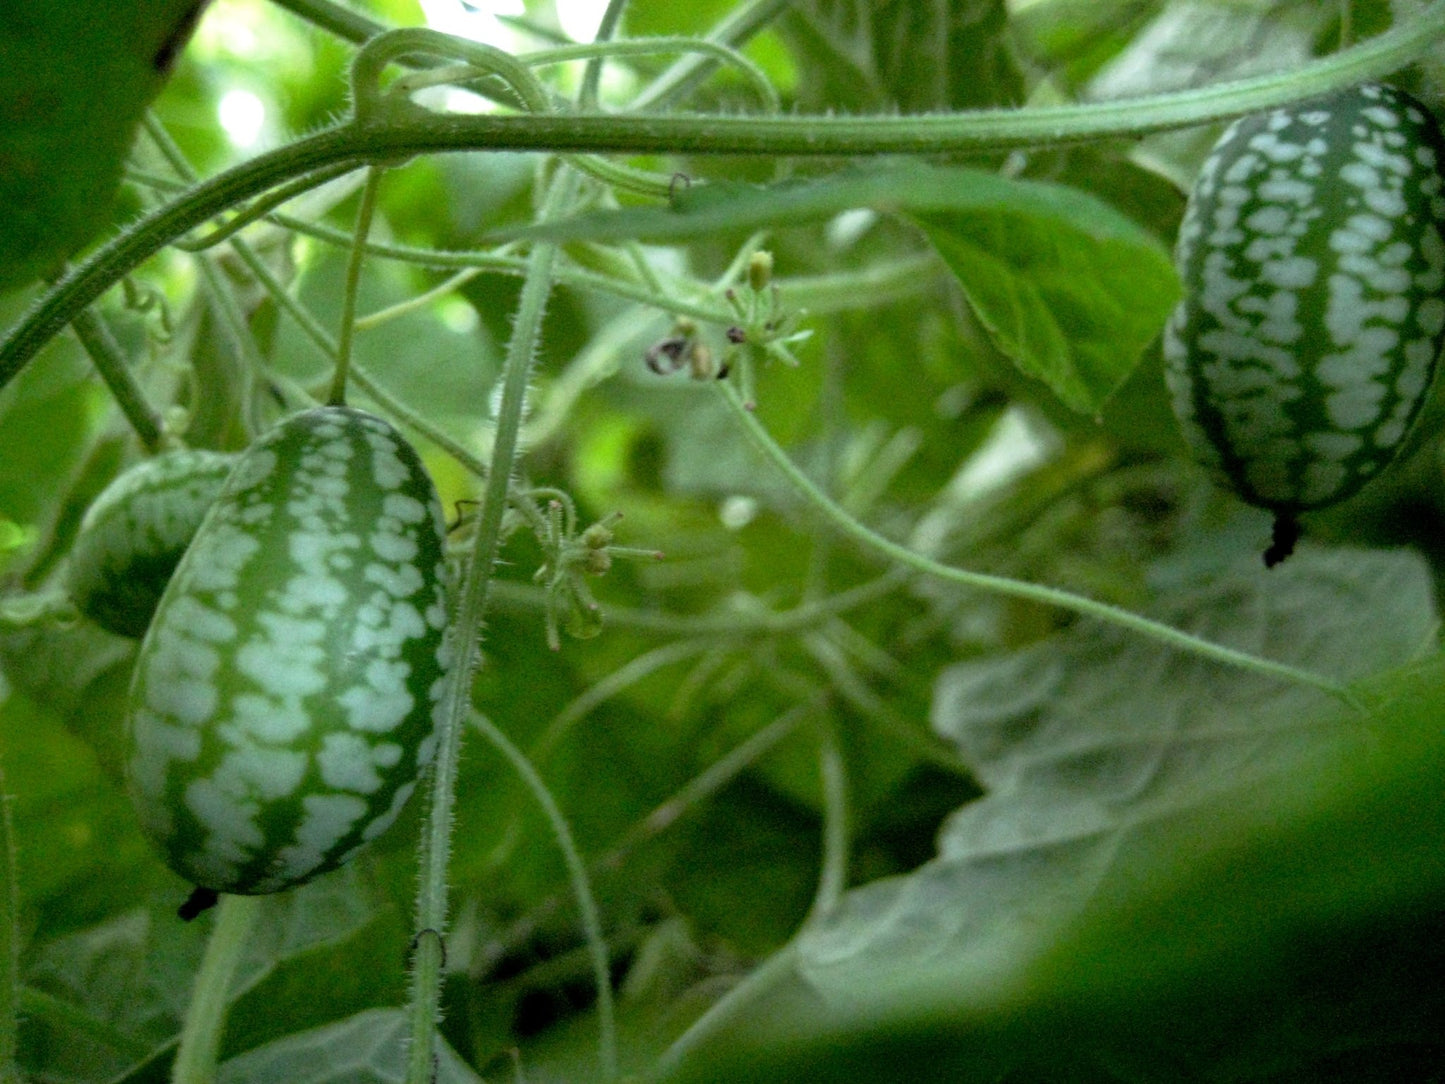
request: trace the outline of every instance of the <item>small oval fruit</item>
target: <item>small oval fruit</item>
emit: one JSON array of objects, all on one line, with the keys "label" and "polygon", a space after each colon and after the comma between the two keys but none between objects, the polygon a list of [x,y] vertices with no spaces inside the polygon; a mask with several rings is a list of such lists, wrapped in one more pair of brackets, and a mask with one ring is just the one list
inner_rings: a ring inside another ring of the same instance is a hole
[{"label": "small oval fruit", "polygon": [[1393,460],[1425,399],[1445,332],[1445,138],[1424,105],[1394,87],[1372,84],[1242,118],[1228,128],[1207,158],[1190,195],[1175,252],[1185,294],[1164,332],[1166,374],[1175,413],[1195,455],[1248,502],[1272,510],[1282,521],[1353,495]]},{"label": "small oval fruit", "polygon": [[181,448],[146,459],[118,475],[91,504],[84,517],[68,559],[65,584],[70,597],[81,612],[115,634],[141,638],[175,568],[223,484],[237,457],[233,454]]},{"label": "small oval fruit", "polygon": [[437,720],[449,669],[443,514],[435,489],[414,449],[385,421],[355,409],[332,406],[310,410],[285,420],[242,454],[172,577],[139,650],[127,711],[129,789],[143,829],[173,869],[203,889],[244,895],[274,892],[297,885],[346,862],[395,820],[435,754]]}]

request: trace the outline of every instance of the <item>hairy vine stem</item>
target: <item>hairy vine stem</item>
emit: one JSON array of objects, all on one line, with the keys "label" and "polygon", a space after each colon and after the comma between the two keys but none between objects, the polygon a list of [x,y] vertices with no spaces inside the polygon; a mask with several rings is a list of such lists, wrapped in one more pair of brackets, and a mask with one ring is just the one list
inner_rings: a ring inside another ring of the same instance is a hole
[{"label": "hairy vine stem", "polygon": [[131,372],[123,349],[114,337],[103,317],[93,308],[86,308],[72,322],[72,328],[115,401],[148,453],[154,453],[161,448],[164,426],[160,414],[150,405]]},{"label": "hairy vine stem", "polygon": [[[430,1077],[440,999],[441,947],[439,939],[447,925],[447,870],[461,732],[471,712],[472,687],[492,573],[500,546],[503,516],[509,504],[509,490],[519,448],[522,416],[557,249],[544,242],[533,250],[518,307],[502,379],[502,389],[489,472],[478,517],[474,546],[466,568],[450,636],[455,662],[445,699],[441,735],[430,788],[431,802],[424,830],[416,929],[436,931],[437,937],[420,938],[414,962],[411,1031],[407,1077],[409,1084],[424,1084]],[[544,220],[568,206],[575,194],[576,176],[566,171],[554,181],[541,215]]]},{"label": "hairy vine stem", "polygon": [[372,166],[367,172],[354,227],[354,241],[348,254],[342,296],[342,307],[336,344],[334,373],[328,397],[328,405],[344,405],[347,381],[351,367],[357,301],[362,266],[365,258],[365,241],[369,234],[377,200],[377,195],[383,170],[380,166]]},{"label": "hairy vine stem", "polygon": [[542,115],[435,115],[407,103],[379,103],[367,119],[353,119],[253,159],[200,184],[143,219],[77,266],[36,304],[0,345],[0,387],[4,387],[32,356],[91,302],[146,258],[206,220],[290,180],[334,166],[400,161],[416,154],[484,150],[526,150],[554,152],[732,154],[835,157],[886,154],[932,154],[1063,143],[1197,125],[1306,98],[1394,71],[1413,61],[1445,35],[1445,0],[1435,0],[1417,17],[1359,45],[1289,71],[1192,90],[1123,101],[912,116],[788,117],[547,113]]},{"label": "hairy vine stem", "polygon": [[950,582],[999,594],[1042,603],[1122,627],[1178,650],[1305,687],[1317,689],[1355,707],[1361,706],[1349,689],[1324,676],[1289,665],[1262,658],[1209,641],[1116,606],[1043,585],[968,570],[944,564],[882,536],[856,519],[819,488],[771,437],[734,388],[723,382],[714,385],[753,445],[779,469],[796,491],[844,535],[912,570]]}]

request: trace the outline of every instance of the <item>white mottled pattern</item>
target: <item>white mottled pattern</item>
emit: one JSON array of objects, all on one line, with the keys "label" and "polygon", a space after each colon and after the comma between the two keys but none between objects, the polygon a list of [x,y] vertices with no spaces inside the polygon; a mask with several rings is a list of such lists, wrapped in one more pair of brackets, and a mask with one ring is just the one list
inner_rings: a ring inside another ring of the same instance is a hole
[{"label": "white mottled pattern", "polygon": [[304,816],[296,831],[294,843],[278,850],[277,861],[280,866],[303,876],[317,869],[325,859],[327,853],[360,823],[367,813],[367,804],[361,798],[348,794],[308,795],[302,799]]},{"label": "white mottled pattern", "polygon": [[1445,299],[1437,297],[1430,297],[1421,302],[1416,311],[1416,325],[1424,335],[1431,337],[1439,335],[1445,327]]},{"label": "white mottled pattern", "polygon": [[[436,701],[446,677],[426,676],[430,706],[422,717],[412,685],[415,665],[447,667],[445,562],[436,560],[444,524],[440,504],[413,496],[417,481],[394,432],[380,420],[349,412],[317,412],[267,435],[233,473],[214,515],[175,575],[180,589],[163,603],[137,669],[132,726],[131,786],[149,833],[163,841],[182,828],[165,805],[173,777],[184,782],[184,806],[203,838],[180,841],[172,850],[186,875],[227,891],[232,879],[263,864],[268,872],[246,885],[247,892],[283,889],[337,863],[356,838],[371,839],[394,820],[435,750]],[[301,816],[289,840],[264,840],[258,819],[263,805],[294,801]],[[427,534],[428,564],[418,567]],[[332,793],[305,793],[318,784]]]},{"label": "white mottled pattern", "polygon": [[329,787],[339,790],[370,794],[378,790],[383,782],[374,759],[371,744],[357,733],[342,731],[328,734],[323,738],[322,747],[316,758],[323,782]]},{"label": "white mottled pattern", "polygon": [[253,744],[233,746],[225,755],[210,779],[218,788],[239,798],[255,798],[265,802],[291,796],[301,784],[307,765],[307,757],[300,751],[283,748],[269,748]]},{"label": "white mottled pattern", "polygon": [[1303,442],[1312,454],[1322,459],[1337,461],[1344,461],[1359,452],[1364,446],[1364,439],[1359,434],[1340,432],[1320,432],[1306,435]]},{"label": "white mottled pattern", "polygon": [[[1445,325],[1445,236],[1445,182],[1439,174],[1438,132],[1420,146],[1424,115],[1392,90],[1371,86],[1347,92],[1327,108],[1278,109],[1233,123],[1203,165],[1181,226],[1175,255],[1190,291],[1164,330],[1166,373],[1171,402],[1198,457],[1232,472],[1249,498],[1273,507],[1325,503],[1378,471],[1405,435],[1428,383]],[[1320,421],[1348,432],[1313,433]]]},{"label": "white mottled pattern", "polygon": [[415,781],[409,781],[398,788],[388,809],[383,812],[367,825],[362,834],[363,841],[369,842],[384,833],[396,819],[415,790],[416,785]]},{"label": "white mottled pattern", "polygon": [[1299,485],[1299,500],[1307,504],[1327,499],[1330,495],[1338,491],[1350,478],[1350,471],[1341,463],[1331,460],[1311,460],[1305,462],[1302,480]]},{"label": "white mottled pattern", "polygon": [[396,490],[407,484],[410,474],[399,455],[396,443],[389,435],[373,432],[366,436],[372,450],[371,465],[372,478],[379,489],[386,490]]},{"label": "white mottled pattern", "polygon": [[1361,380],[1353,383],[1326,396],[1326,410],[1331,423],[1343,429],[1360,429],[1373,426],[1378,421],[1381,407],[1387,394],[1387,388],[1381,383]]},{"label": "white mottled pattern", "polygon": [[256,822],[260,807],[257,801],[238,796],[230,790],[221,786],[214,778],[201,778],[190,781],[185,790],[184,802],[207,833],[204,850],[238,864],[243,862],[266,841]]},{"label": "white mottled pattern", "polygon": [[242,736],[253,737],[258,740],[277,743],[290,743],[301,737],[308,731],[312,721],[310,714],[299,697],[273,698],[254,692],[241,692],[231,698],[229,720],[218,724],[218,734],[229,741],[245,740]]}]

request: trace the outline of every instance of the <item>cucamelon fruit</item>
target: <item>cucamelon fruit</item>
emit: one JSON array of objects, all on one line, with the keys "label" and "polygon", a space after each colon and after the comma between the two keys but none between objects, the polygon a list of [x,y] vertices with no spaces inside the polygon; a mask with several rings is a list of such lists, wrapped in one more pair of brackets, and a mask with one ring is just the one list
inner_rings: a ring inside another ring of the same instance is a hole
[{"label": "cucamelon fruit", "polygon": [[1185,295],[1165,328],[1164,353],[1172,405],[1194,454],[1247,502],[1276,512],[1278,533],[1265,562],[1274,563],[1289,552],[1296,514],[1344,500],[1384,469],[1396,455],[1427,394],[1445,330],[1445,139],[1425,106],[1389,85],[1366,84],[1321,98],[1240,118],[1225,131],[1204,164],[1190,194],[1175,253]]},{"label": "cucamelon fruit", "polygon": [[143,829],[173,869],[208,893],[261,894],[289,888],[343,864],[396,819],[434,755],[437,718],[449,669],[443,517],[435,490],[416,452],[387,422],[358,410],[330,405],[287,418],[241,455],[171,579],[139,650],[127,708],[129,789]]},{"label": "cucamelon fruit", "polygon": [[236,455],[195,449],[177,449],[143,461],[119,474],[88,507],[68,558],[65,579],[67,592],[79,611],[114,633],[137,638],[143,635],[171,575],[234,464]]}]

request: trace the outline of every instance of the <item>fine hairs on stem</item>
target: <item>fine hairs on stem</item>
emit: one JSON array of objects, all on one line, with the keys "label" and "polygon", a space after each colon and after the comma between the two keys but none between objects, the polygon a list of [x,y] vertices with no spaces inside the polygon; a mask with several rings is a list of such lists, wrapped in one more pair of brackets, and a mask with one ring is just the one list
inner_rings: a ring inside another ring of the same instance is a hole
[{"label": "fine hairs on stem", "polygon": [[[720,322],[728,313],[702,290],[691,296],[639,258],[630,278],[567,263],[558,246],[542,242],[528,252],[440,253],[369,240],[382,170],[412,154],[531,149],[567,163],[552,177],[538,221],[560,218],[575,207],[583,173],[614,186],[658,195],[668,180],[588,156],[613,152],[829,156],[1013,147],[1139,133],[1214,120],[1390,71],[1437,41],[1445,26],[1445,0],[1436,0],[1395,30],[1289,73],[1134,101],[929,117],[898,116],[801,118],[776,115],[776,93],[754,66],[732,48],[785,7],[785,0],[743,3],[709,45],[677,39],[613,47],[605,41],[619,22],[624,0],[610,0],[596,44],[555,49],[519,60],[461,47],[458,54],[501,74],[533,116],[449,116],[391,107],[378,86],[379,66],[437,38],[428,31],[378,47],[358,69],[358,116],[201,182],[161,143],[178,174],[193,182],[73,269],[0,341],[0,388],[67,325],[75,329],[142,444],[154,449],[162,439],[161,416],[142,398],[94,304],[143,260],[210,223],[196,246],[228,245],[278,306],[335,365],[327,401],[343,404],[350,384],[429,436],[480,479],[484,489],[448,635],[458,665],[447,690],[419,857],[407,1082],[425,1084],[434,1072],[448,914],[447,877],[460,744],[469,723],[506,759],[541,807],[564,858],[597,988],[599,1076],[613,1082],[620,1071],[608,945],[587,870],[562,809],[528,756],[471,705],[472,687],[489,603],[498,598],[537,610],[543,605],[532,589],[491,583],[528,434],[523,415],[549,292],[557,281],[602,290],[656,310]],[[543,757],[596,705],[664,667],[703,656],[718,646],[707,632],[746,637],[802,630],[917,575],[1057,607],[1119,626],[1177,649],[1356,702],[1351,692],[1328,677],[1240,652],[1070,592],[944,565],[871,529],[811,481],[728,384],[715,385],[748,440],[815,512],[838,532],[891,563],[884,577],[832,598],[811,599],[794,610],[697,619],[642,611],[617,613],[615,625],[687,636],[645,653],[591,685],[557,714],[533,751]],[[355,333],[410,311],[483,269],[525,277],[502,373],[493,447],[486,463],[380,387],[352,359]],[[172,1079],[182,1084],[213,1081],[232,981],[262,905],[250,897],[227,896],[221,903],[186,1015]],[[340,324],[333,338],[271,272],[239,234],[249,223],[263,220],[348,245]],[[843,897],[849,866],[850,781],[838,728],[820,710],[808,709],[817,726],[817,766],[823,803],[821,866],[808,923],[825,922]],[[461,269],[453,279],[407,302],[357,318],[358,284],[367,255]],[[15,903],[8,812],[0,785],[0,891],[6,895],[3,989],[0,993],[0,1084],[16,1079]],[[603,59],[661,47],[687,53],[636,99],[633,114],[602,114],[597,105]],[[280,204],[328,178],[364,168],[366,179],[351,237],[279,214]],[[719,65],[730,65],[757,91],[765,117],[642,113],[671,103]],[[859,307],[858,295],[916,291],[938,274],[936,262],[922,255],[885,269],[816,277],[812,289],[837,308]],[[822,634],[800,641],[857,714],[907,733]],[[665,814],[702,800],[799,724],[787,716],[700,775]],[[218,319],[250,374],[266,370],[242,313],[206,251],[200,271]],[[558,107],[532,75],[532,66],[587,58],[576,113]],[[792,966],[787,949],[755,973],[744,992],[720,1001],[667,1057],[674,1059],[700,1034]],[[325,0],[277,0],[361,44],[381,28]],[[622,848],[665,826],[657,813],[618,843]],[[861,289],[871,273],[883,285]]]},{"label": "fine hairs on stem", "polygon": [[[450,628],[451,650],[456,661],[445,697],[421,853],[422,865],[417,903],[417,930],[433,930],[440,936],[421,938],[415,955],[412,976],[411,1030],[407,1084],[427,1084],[431,1070],[440,997],[441,967],[440,937],[445,935],[447,910],[447,869],[461,731],[471,711],[471,688],[491,579],[501,541],[502,526],[520,443],[521,422],[557,247],[541,243],[531,252],[529,273],[524,281],[504,369],[491,462],[477,522],[473,548],[466,563],[459,598]],[[555,177],[541,214],[544,220],[558,213],[575,198],[576,178],[569,170]]]},{"label": "fine hairs on stem", "polygon": [[193,187],[145,217],[75,267],[34,305],[0,345],[0,387],[6,386],[35,353],[83,309],[145,259],[209,219],[293,179],[347,164],[362,164],[426,153],[472,150],[539,150],[556,152],[683,153],[829,157],[997,149],[1104,138],[1201,124],[1309,97],[1398,70],[1433,45],[1445,29],[1445,0],[1435,0],[1415,17],[1367,41],[1289,71],[1199,89],[1123,101],[938,115],[817,118],[672,115],[435,115],[414,111],[363,122],[358,117],[254,158]]},{"label": "fine hairs on stem", "polygon": [[172,1084],[211,1084],[215,1078],[217,1058],[228,1008],[232,982],[264,902],[262,897],[224,894],[216,910],[215,923],[195,980],[193,993],[187,1009],[171,1078]]}]

